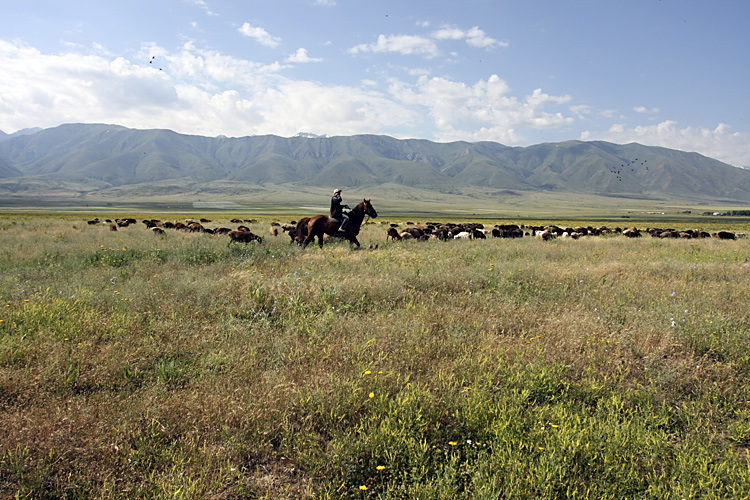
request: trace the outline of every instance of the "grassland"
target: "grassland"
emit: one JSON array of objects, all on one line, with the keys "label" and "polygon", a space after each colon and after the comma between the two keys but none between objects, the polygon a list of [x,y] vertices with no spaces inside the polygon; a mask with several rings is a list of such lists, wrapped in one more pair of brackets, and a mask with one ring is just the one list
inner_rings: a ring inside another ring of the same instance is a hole
[{"label": "grassland", "polygon": [[[386,243],[383,225],[366,225],[358,252],[343,244],[303,249],[288,245],[288,237],[268,238],[268,216],[250,227],[265,237],[262,244],[228,246],[226,237],[172,231],[159,238],[141,224],[116,231],[84,223],[92,214],[40,215],[6,212],[0,220],[0,498],[545,498],[750,498],[750,312],[750,241],[627,239],[617,236],[543,242],[538,239]],[[749,224],[734,219],[730,229],[747,231]],[[710,230],[729,228],[714,223],[700,227]],[[208,226],[231,225],[216,217]]]}]

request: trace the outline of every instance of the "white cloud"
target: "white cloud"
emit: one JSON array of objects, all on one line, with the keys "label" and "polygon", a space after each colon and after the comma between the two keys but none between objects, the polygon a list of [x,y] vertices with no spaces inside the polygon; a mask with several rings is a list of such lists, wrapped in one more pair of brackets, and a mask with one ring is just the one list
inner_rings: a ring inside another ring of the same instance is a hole
[{"label": "white cloud", "polygon": [[313,5],[319,6],[332,7],[336,6],[336,0],[315,0]]},{"label": "white cloud", "polygon": [[255,27],[246,22],[237,30],[244,35],[253,38],[261,44],[268,47],[273,48],[279,46],[281,42],[281,38],[271,35],[264,29],[260,27]]},{"label": "white cloud", "polygon": [[439,40],[465,40],[469,45],[480,48],[505,47],[509,44],[492,38],[477,26],[468,30],[464,30],[453,27],[448,27],[442,28],[432,33],[433,37]]},{"label": "white cloud", "polygon": [[193,4],[199,7],[204,10],[207,15],[214,16],[218,16],[218,14],[212,11],[211,10],[208,5],[204,0],[193,0]]},{"label": "white cloud", "polygon": [[586,117],[586,116],[590,115],[592,111],[589,105],[582,104],[580,105],[576,105],[570,106],[569,110],[574,114],[580,118]]},{"label": "white cloud", "polygon": [[422,36],[412,35],[380,35],[375,43],[356,45],[347,51],[352,54],[357,54],[363,52],[373,52],[377,53],[388,52],[394,52],[406,55],[416,54],[428,57],[433,57],[437,56],[439,52],[437,46],[433,40]]},{"label": "white cloud", "polygon": [[[223,55],[218,52],[196,48],[193,42],[189,42],[183,45],[182,51],[178,53],[157,56],[157,60],[164,59],[169,63],[169,74],[176,78],[190,78],[195,84],[210,88],[219,82],[230,83],[241,82],[243,86],[249,87],[267,84],[266,79],[286,67],[278,63],[268,64],[263,64]],[[167,53],[164,49],[156,47],[149,47],[149,53]]]},{"label": "white cloud", "polygon": [[[349,54],[394,52],[406,55],[420,55],[430,58],[438,56],[440,52],[436,41],[455,40],[464,40],[473,47],[484,48],[488,50],[494,47],[506,46],[509,44],[491,38],[482,30],[475,26],[468,30],[452,27],[444,27],[433,32],[429,36],[413,35],[379,35],[376,42],[356,45],[348,50]],[[417,23],[419,27],[427,27],[429,22]],[[449,52],[454,57],[458,56],[456,52]]]},{"label": "white cloud", "polygon": [[677,122],[668,120],[655,125],[639,126],[632,128],[628,128],[623,124],[615,124],[605,132],[598,132],[586,131],[581,134],[581,140],[601,140],[618,143],[636,142],[651,146],[658,146],[687,151],[694,151],[733,165],[750,166],[750,151],[747,146],[750,142],[750,133],[731,132],[728,125],[721,123],[714,129],[692,127],[678,128]]},{"label": "white cloud", "polygon": [[496,75],[492,75],[489,79],[470,85],[442,78],[428,78],[422,75],[413,86],[396,81],[391,82],[390,91],[394,98],[407,105],[426,108],[437,129],[436,138],[441,141],[450,140],[494,140],[508,144],[520,144],[524,139],[515,132],[519,128],[552,128],[570,123],[574,120],[559,112],[555,113],[546,112],[541,109],[548,103],[559,104],[570,100],[570,96],[551,96],[538,89],[521,101],[510,95],[510,86]]},{"label": "white cloud", "polygon": [[644,106],[638,106],[633,108],[634,111],[641,114],[655,114],[659,112],[661,110],[657,107],[650,109],[649,109]]},{"label": "white cloud", "polygon": [[296,52],[288,57],[285,61],[292,63],[297,63],[318,62],[323,59],[317,58],[310,58],[307,53],[307,50],[303,48],[299,48]]},{"label": "white cloud", "polygon": [[[155,45],[144,46],[136,64],[122,57],[114,58],[67,53],[58,55],[43,54],[35,48],[0,40],[0,67],[7,68],[0,73],[0,130],[13,131],[29,127],[50,127],[65,123],[112,123],[134,128],[165,128],[189,134],[238,136],[269,133],[290,136],[301,130],[330,134],[381,133],[388,127],[410,127],[420,121],[420,114],[392,100],[389,96],[367,87],[327,86],[308,81],[292,81],[279,73],[285,67],[277,63],[266,65],[197,48],[193,43],[186,43],[178,53],[171,53]],[[146,54],[156,54],[156,60],[163,64],[164,72],[148,64]]]}]

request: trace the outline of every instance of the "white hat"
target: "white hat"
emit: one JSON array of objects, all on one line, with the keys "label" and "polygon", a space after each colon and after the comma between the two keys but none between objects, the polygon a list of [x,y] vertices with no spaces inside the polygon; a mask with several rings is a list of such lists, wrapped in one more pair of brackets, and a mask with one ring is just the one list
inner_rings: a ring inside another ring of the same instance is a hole
[{"label": "white hat", "polygon": [[338,188],[334,190],[333,194],[335,195],[341,192],[341,189],[338,189]]}]

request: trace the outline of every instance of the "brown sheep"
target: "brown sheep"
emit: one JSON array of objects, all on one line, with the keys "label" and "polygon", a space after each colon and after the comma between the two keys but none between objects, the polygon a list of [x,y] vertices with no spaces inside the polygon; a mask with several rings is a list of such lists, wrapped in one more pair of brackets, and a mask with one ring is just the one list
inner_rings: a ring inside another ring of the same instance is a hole
[{"label": "brown sheep", "polygon": [[387,231],[387,234],[386,241],[388,241],[390,237],[393,241],[398,241],[402,239],[398,232],[395,228],[391,227],[389,227]]},{"label": "brown sheep", "polygon": [[641,237],[641,233],[640,232],[637,228],[633,227],[634,228],[627,229],[622,232],[623,235],[629,238],[634,238]]},{"label": "brown sheep", "polygon": [[256,235],[250,231],[232,231],[228,233],[230,240],[230,244],[236,242],[248,243],[252,241],[259,241],[257,242],[262,243],[261,237]]},{"label": "brown sheep", "polygon": [[269,228],[269,231],[271,236],[276,237],[278,236],[278,228],[273,226]]}]

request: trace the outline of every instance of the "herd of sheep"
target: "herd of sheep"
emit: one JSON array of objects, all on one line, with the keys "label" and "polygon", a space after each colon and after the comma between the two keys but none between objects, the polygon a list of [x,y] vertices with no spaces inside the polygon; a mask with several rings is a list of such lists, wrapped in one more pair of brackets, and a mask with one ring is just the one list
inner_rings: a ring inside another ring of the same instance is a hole
[{"label": "herd of sheep", "polygon": [[[402,228],[400,224],[380,222],[389,226],[386,230],[386,241],[421,240],[437,239],[444,241],[454,239],[469,239],[537,237],[546,241],[557,237],[578,239],[584,236],[615,235],[619,234],[631,238],[641,237],[645,234],[655,238],[716,238],[724,240],[733,240],[744,237],[745,233],[735,233],[728,231],[719,231],[712,233],[696,229],[678,230],[671,228],[655,228],[647,227],[643,229],[600,226],[561,227],[556,225],[537,226],[539,225],[498,224],[488,227],[480,223],[460,223],[428,222],[423,224],[408,222]],[[212,221],[201,217],[198,221],[172,222],[155,219],[145,219],[140,222],[156,234],[163,234],[170,229],[181,231],[206,233],[229,236],[229,242],[248,243],[255,241],[261,244],[262,238],[254,233],[244,224],[257,223],[255,219],[232,219],[230,223],[239,225],[234,230],[228,227],[208,228],[203,225]],[[301,244],[306,234],[303,220],[284,224],[272,221],[269,231],[270,237],[277,237],[282,233],[287,233],[293,243]],[[102,221],[97,218],[88,221],[89,225],[108,224],[112,231],[138,223],[132,218],[106,219]]]}]

